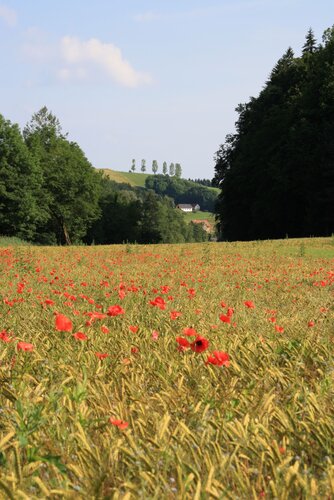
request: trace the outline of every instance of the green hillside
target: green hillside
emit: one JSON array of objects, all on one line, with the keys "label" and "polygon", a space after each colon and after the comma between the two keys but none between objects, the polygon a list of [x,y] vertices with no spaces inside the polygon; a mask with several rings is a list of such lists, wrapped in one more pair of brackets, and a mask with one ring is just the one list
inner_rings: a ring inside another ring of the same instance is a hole
[{"label": "green hillside", "polygon": [[[110,169],[97,169],[103,171],[105,175],[106,175],[112,180],[119,183],[126,183],[132,186],[145,187],[145,182],[146,178],[152,176],[153,174],[130,172],[117,171]],[[206,187],[211,191],[215,192],[218,196],[220,189],[213,187]]]},{"label": "green hillside", "polygon": [[210,223],[215,224],[215,218],[213,213],[204,211],[196,211],[198,212],[194,212],[184,213],[184,217],[187,223],[188,222],[189,223],[193,220],[208,220]]},{"label": "green hillside", "polygon": [[126,183],[132,186],[145,187],[145,179],[152,174],[138,173],[126,172],[116,171],[109,169],[98,169],[103,171],[105,175],[109,177],[112,180],[118,183]]},{"label": "green hillside", "polygon": [[[124,183],[128,184],[132,187],[140,187],[145,188],[145,182],[148,177],[153,177],[153,174],[116,171],[111,169],[101,169],[108,178],[115,182],[120,183]],[[213,225],[215,225],[215,217],[213,213],[208,211],[197,211],[199,212],[185,213],[183,214],[186,222],[189,223],[193,220],[207,220]],[[220,189],[213,187],[204,187],[207,189],[214,192],[218,195]]]}]

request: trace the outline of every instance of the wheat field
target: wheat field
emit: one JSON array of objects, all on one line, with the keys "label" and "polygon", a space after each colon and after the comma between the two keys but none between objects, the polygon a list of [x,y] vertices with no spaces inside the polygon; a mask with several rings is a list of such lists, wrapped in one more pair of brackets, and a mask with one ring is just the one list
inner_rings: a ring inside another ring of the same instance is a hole
[{"label": "wheat field", "polygon": [[333,498],[334,490],[333,320],[334,244],[331,238],[240,243],[213,243],[178,245],[126,245],[103,247],[46,248],[26,246],[0,248],[0,497],[15,499],[56,498],[91,499],[182,499]]}]

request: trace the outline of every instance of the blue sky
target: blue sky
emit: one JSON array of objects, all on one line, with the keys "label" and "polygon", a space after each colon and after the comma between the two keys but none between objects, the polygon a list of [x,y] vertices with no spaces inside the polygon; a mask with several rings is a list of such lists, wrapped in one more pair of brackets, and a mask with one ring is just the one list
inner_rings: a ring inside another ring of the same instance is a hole
[{"label": "blue sky", "polygon": [[163,161],[181,163],[184,177],[212,178],[214,171],[213,155],[228,133],[233,132],[236,119],[235,107],[260,92],[273,66],[289,46],[299,55],[308,27],[312,27],[319,42],[325,29],[334,24],[334,0],[328,0],[56,0],[0,0],[0,61],[1,73],[0,114],[23,127],[33,113],[45,105],[59,118],[64,131],[69,133],[69,138],[78,143],[94,166],[127,171],[130,167],[132,158],[136,158],[138,170],[142,158],[146,159],[149,171],[155,158],[161,171]]}]

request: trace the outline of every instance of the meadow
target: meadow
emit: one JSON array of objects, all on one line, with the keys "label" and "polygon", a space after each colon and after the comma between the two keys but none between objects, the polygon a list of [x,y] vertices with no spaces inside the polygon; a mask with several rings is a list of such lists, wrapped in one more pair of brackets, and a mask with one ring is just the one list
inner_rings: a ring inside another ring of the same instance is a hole
[{"label": "meadow", "polygon": [[208,220],[211,224],[215,225],[215,218],[213,213],[204,211],[197,211],[199,212],[194,212],[184,213],[185,220],[189,223],[193,220]]},{"label": "meadow", "polygon": [[117,171],[109,169],[102,169],[103,173],[110,179],[118,183],[123,183],[138,187],[145,187],[145,182],[147,177],[153,174],[148,174],[140,172],[130,172]]},{"label": "meadow", "polygon": [[334,323],[333,319],[334,247],[333,238],[238,243],[213,243],[178,245],[127,245],[99,247],[62,247],[0,246],[0,498],[23,499],[47,498],[100,499],[186,499],[331,498],[334,494],[334,390]]}]

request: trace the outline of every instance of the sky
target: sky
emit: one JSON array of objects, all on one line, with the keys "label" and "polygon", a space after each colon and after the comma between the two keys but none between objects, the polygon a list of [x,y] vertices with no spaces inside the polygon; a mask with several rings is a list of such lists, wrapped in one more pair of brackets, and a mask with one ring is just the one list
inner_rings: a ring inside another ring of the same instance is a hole
[{"label": "sky", "polygon": [[0,114],[22,128],[41,107],[45,106],[57,116],[69,139],[78,143],[94,167],[128,171],[134,158],[139,171],[142,158],[146,160],[147,172],[151,171],[152,160],[157,160],[161,172],[163,161],[181,164],[183,178],[212,178],[214,174],[214,155],[227,134],[235,132],[236,106],[259,94],[273,67],[290,45],[299,56],[308,29],[312,27],[319,42],[325,29],[334,24],[334,0],[52,0],[0,0],[0,65],[1,71]]}]

